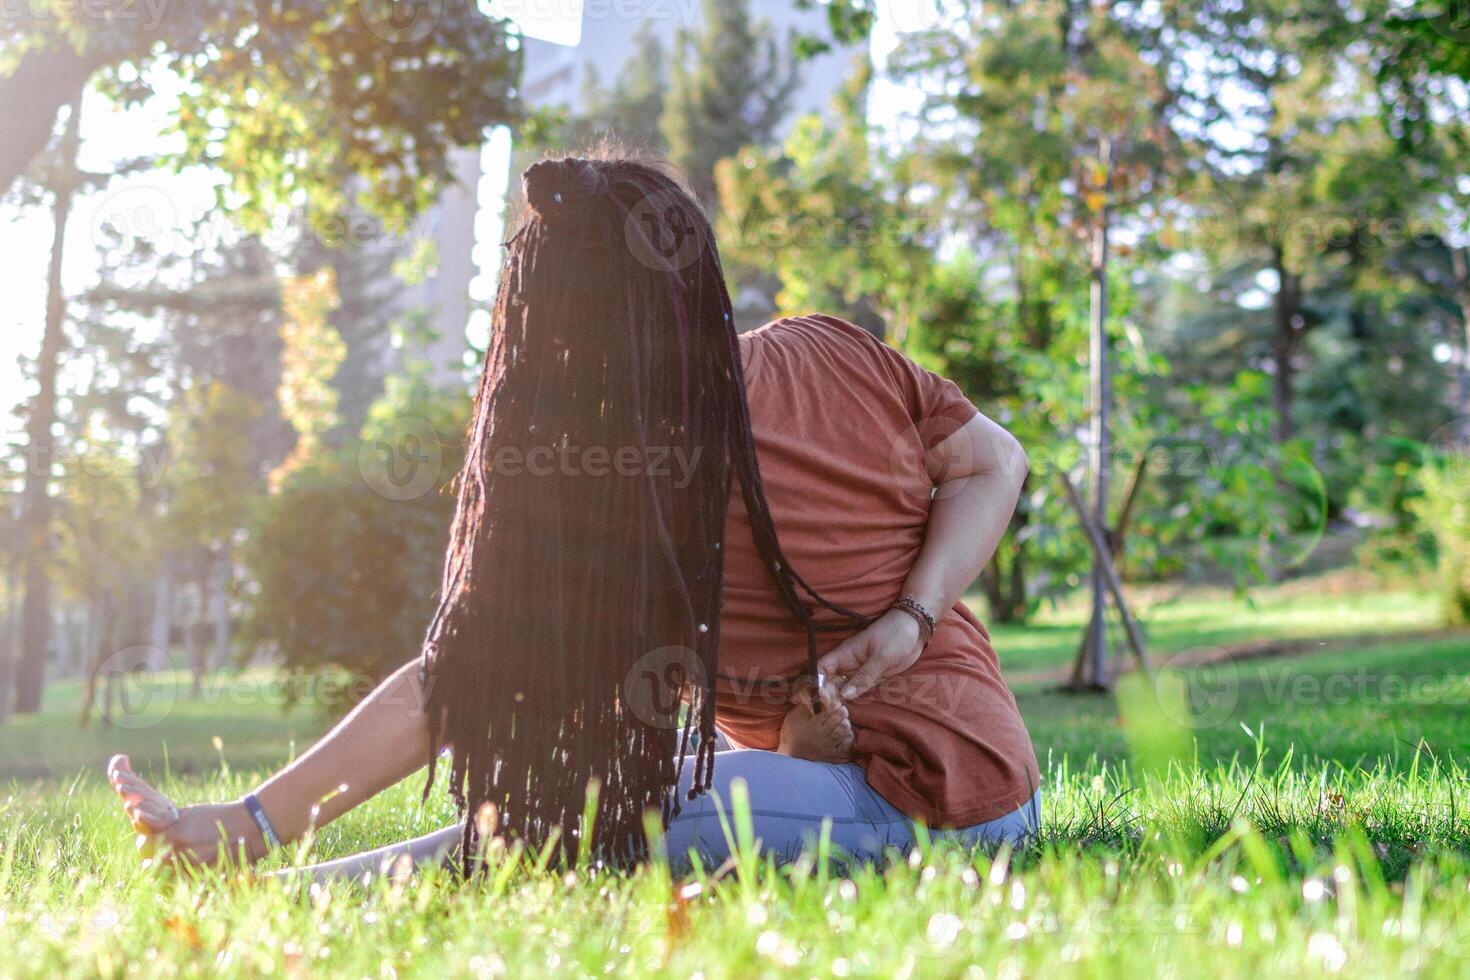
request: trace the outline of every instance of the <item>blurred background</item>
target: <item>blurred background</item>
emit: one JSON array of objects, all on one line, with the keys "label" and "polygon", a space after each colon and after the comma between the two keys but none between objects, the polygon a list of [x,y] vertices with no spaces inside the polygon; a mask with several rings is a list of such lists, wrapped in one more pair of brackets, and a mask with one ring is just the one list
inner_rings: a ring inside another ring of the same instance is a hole
[{"label": "blurred background", "polygon": [[[414,654],[434,606],[464,423],[522,166],[615,135],[681,166],[714,220],[742,328],[817,309],[849,318],[955,382],[1026,445],[1034,471],[1001,552],[972,591],[1043,752],[1139,753],[1137,717],[1192,730],[1208,753],[1230,754],[1239,722],[1271,718],[1331,757],[1362,758],[1387,678],[1435,680],[1413,723],[1451,735],[1464,700],[1470,592],[1470,98],[1470,19],[1463,6],[1371,0],[1014,0],[514,0],[94,1],[26,0],[0,7],[0,397],[7,412],[0,453],[0,779],[61,776],[119,747],[189,770],[226,757],[279,760]],[[1095,554],[1062,475],[1104,486],[1102,527],[1156,672],[1189,679],[1178,693],[1077,699],[1064,690],[1109,690],[1131,662],[1123,619],[1106,617],[1107,661],[1079,657],[1091,612]],[[1347,702],[1271,692],[1280,673],[1358,678]],[[1268,674],[1200,674],[1248,658],[1272,661]]]}]

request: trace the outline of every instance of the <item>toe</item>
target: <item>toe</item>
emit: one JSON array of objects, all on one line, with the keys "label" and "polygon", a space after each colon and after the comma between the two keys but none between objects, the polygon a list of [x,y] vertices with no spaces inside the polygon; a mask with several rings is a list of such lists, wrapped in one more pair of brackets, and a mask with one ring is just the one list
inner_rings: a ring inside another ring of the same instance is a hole
[{"label": "toe", "polygon": [[824,727],[830,731],[840,730],[849,726],[849,717],[845,706],[839,706],[825,713],[822,719]]},{"label": "toe", "polygon": [[114,789],[125,801],[148,800],[160,800],[164,797],[147,782],[129,774],[123,774],[114,784]]},{"label": "toe", "polygon": [[844,707],[843,703],[834,688],[829,684],[819,689],[818,694],[819,699],[824,709],[828,711],[834,711]]},{"label": "toe", "polygon": [[127,756],[119,754],[111,757],[106,768],[106,777],[111,784],[116,786],[122,775],[131,772],[130,761]]},{"label": "toe", "polygon": [[159,833],[171,827],[178,819],[177,813],[169,807],[151,802],[130,805],[124,809],[136,831],[143,833]]},{"label": "toe", "polygon": [[110,771],[110,780],[115,791],[119,796],[130,815],[133,808],[148,810],[152,813],[165,816],[175,812],[175,807],[168,797],[139,776],[129,770]]}]

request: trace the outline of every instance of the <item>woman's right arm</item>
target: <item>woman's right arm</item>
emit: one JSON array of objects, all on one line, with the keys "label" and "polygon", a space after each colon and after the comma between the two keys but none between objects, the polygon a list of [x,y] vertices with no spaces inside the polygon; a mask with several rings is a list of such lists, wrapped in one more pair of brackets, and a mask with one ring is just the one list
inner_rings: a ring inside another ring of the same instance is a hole
[{"label": "woman's right arm", "polygon": [[[299,838],[311,829],[318,828],[422,768],[430,757],[426,691],[419,677],[420,662],[416,659],[393,673],[316,744],[256,789],[255,795],[283,844]],[[172,804],[131,770],[127,758],[119,755],[110,762],[108,776],[134,822],[148,827],[182,859],[204,863],[216,861],[221,843],[228,840],[231,857],[242,843],[250,860],[260,859],[269,848],[242,801],[185,807],[174,820]]]}]

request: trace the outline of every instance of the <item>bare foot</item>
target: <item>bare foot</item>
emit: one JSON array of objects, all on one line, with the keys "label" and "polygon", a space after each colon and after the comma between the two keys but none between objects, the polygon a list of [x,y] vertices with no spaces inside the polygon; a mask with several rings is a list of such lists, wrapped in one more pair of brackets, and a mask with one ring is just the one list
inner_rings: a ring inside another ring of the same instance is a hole
[{"label": "bare foot", "polygon": [[823,710],[815,714],[808,703],[796,704],[785,716],[781,728],[778,751],[794,758],[833,763],[851,762],[854,733],[849,719],[847,707],[833,695],[824,691],[821,698]]},{"label": "bare foot", "polygon": [[155,834],[163,831],[179,820],[180,812],[173,802],[131,770],[130,761],[126,755],[117,755],[110,760],[107,771],[107,778],[121,800],[125,814],[137,832],[141,834]]},{"label": "bare foot", "polygon": [[151,857],[156,850],[173,863],[208,864],[233,860],[244,849],[247,860],[256,860],[265,853],[266,847],[243,804],[239,802],[180,807],[132,770],[127,756],[118,755],[109,760],[107,778],[120,799],[124,813],[138,835],[138,847],[143,856]]}]

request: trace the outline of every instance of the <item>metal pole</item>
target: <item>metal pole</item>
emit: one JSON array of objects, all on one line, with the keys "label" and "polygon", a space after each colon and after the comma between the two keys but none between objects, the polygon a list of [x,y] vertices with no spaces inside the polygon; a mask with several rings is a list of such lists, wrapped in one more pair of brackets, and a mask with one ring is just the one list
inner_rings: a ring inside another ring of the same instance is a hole
[{"label": "metal pole", "polygon": [[[1108,471],[1110,460],[1110,425],[1111,375],[1107,331],[1107,271],[1112,147],[1109,138],[1100,140],[1100,164],[1105,175],[1104,200],[1094,231],[1091,277],[1090,332],[1091,385],[1093,404],[1089,466],[1093,480],[1093,513],[1097,528],[1108,528]],[[1092,610],[1087,683],[1104,689],[1110,685],[1105,617],[1107,589],[1101,557],[1095,554],[1091,572]]]}]

